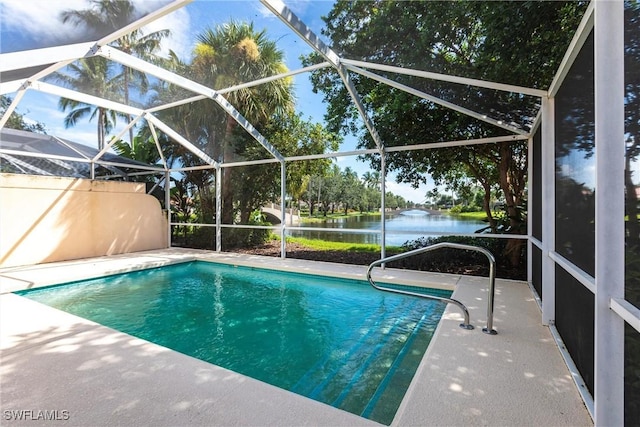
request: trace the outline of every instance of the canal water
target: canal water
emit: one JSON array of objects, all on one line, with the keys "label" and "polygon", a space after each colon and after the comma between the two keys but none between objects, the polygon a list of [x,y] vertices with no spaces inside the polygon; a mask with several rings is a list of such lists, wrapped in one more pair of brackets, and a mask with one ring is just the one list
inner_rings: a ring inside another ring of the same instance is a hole
[{"label": "canal water", "polygon": [[[399,246],[407,241],[429,236],[429,233],[449,233],[453,234],[468,233],[473,233],[487,225],[483,221],[461,219],[457,217],[441,214],[436,211],[409,210],[398,213],[386,213],[386,246]],[[300,224],[304,227],[340,229],[351,229],[377,231],[377,233],[362,233],[331,231],[317,230],[309,231],[291,230],[287,232],[289,236],[355,243],[381,244],[381,237],[379,231],[381,227],[381,220],[379,215],[360,215],[362,216],[334,219],[329,219],[323,222]]]}]

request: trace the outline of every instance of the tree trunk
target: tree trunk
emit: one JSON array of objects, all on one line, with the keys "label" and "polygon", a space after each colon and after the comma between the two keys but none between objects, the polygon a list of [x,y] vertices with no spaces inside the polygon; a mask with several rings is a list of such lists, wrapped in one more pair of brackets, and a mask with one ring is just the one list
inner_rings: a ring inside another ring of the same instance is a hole
[{"label": "tree trunk", "polygon": [[[129,94],[130,76],[129,71],[125,66],[124,71],[124,104],[129,106]],[[133,130],[132,126],[128,131],[130,139],[131,147],[135,153],[134,139]],[[132,122],[132,117],[129,113],[126,116],[127,126]]]},{"label": "tree trunk", "polygon": [[106,113],[101,107],[98,111],[98,122],[97,127],[98,127],[97,131],[98,135],[98,150],[101,151],[104,149],[105,141],[105,117]]},{"label": "tree trunk", "polygon": [[491,198],[491,184],[489,179],[481,173],[479,171],[475,164],[471,161],[467,161],[466,164],[472,174],[482,186],[484,191],[483,198],[483,209],[487,217],[492,233],[497,232],[497,221],[493,218],[490,204]]},{"label": "tree trunk", "polygon": [[[515,194],[510,177],[513,164],[512,149],[510,143],[500,143],[499,183],[505,197],[505,207],[510,227],[510,234],[518,234],[522,223],[522,219],[518,210],[519,197]],[[508,259],[511,265],[515,267],[519,264],[522,250],[523,243],[521,240],[509,239],[506,245],[504,256]]]},{"label": "tree trunk", "polygon": [[490,204],[491,198],[491,187],[488,183],[481,182],[484,191],[483,200],[483,208],[488,220],[491,231],[494,234],[497,230],[497,224],[495,219],[493,218]]},{"label": "tree trunk", "polygon": [[[222,192],[222,223],[227,224],[233,224],[233,198],[232,175],[232,168],[228,168],[223,168],[222,175]],[[226,127],[223,145],[223,162],[228,162],[232,158],[233,150],[232,138],[236,123],[231,117],[227,117]]]}]

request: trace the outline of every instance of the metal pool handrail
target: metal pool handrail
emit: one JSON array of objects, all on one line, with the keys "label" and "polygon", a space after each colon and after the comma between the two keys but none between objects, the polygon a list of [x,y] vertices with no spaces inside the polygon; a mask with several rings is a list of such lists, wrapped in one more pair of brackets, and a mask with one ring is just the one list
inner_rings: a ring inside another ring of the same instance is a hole
[{"label": "metal pool handrail", "polygon": [[489,294],[487,308],[487,321],[486,326],[482,330],[485,334],[495,335],[498,333],[493,328],[493,320],[495,285],[495,259],[492,253],[486,249],[480,247],[455,243],[442,242],[433,245],[384,258],[373,262],[369,266],[366,273],[367,279],[372,286],[378,290],[408,295],[437,300],[457,305],[463,311],[464,321],[459,327],[466,329],[474,329],[470,323],[468,310],[464,304],[459,301],[454,299],[423,294],[380,286],[375,283],[371,276],[372,271],[374,267],[382,264],[406,258],[412,256],[444,248],[449,248],[476,251],[482,253],[488,258],[490,265],[490,270],[489,277],[490,281]]}]

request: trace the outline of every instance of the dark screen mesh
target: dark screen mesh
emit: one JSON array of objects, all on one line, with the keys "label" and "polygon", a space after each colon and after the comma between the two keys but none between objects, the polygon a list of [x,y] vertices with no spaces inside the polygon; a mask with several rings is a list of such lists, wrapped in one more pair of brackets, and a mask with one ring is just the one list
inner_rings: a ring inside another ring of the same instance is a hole
[{"label": "dark screen mesh", "polygon": [[593,155],[595,151],[594,128],[594,48],[592,31],[574,62],[556,97],[555,123],[556,139],[555,145],[556,189],[555,210],[556,216],[556,251],[590,275],[594,276],[595,258],[595,162]]},{"label": "dark screen mesh", "polygon": [[593,395],[594,387],[594,320],[595,316],[594,295],[572,276],[559,266],[556,266],[555,278],[556,282],[556,326],[574,362],[585,382],[589,390]]},{"label": "dark screen mesh", "polygon": [[[625,2],[625,133],[626,141],[625,194],[626,234],[625,299],[640,308],[640,222],[639,218],[640,160],[640,2]],[[626,324],[625,337],[625,426],[640,426],[640,334],[631,327]]]},{"label": "dark screen mesh", "polygon": [[[555,167],[556,171],[555,188],[555,207],[556,251],[578,267],[593,276],[595,267],[595,189],[594,88],[594,44],[592,32],[585,42],[556,96],[555,113]],[[577,280],[560,267],[556,265],[556,326],[571,356],[591,393],[594,389],[594,295]]]},{"label": "dark screen mesh", "polygon": [[539,297],[542,298],[542,253],[541,249],[534,245],[532,245],[532,279],[531,277],[533,287],[536,290]]},{"label": "dark screen mesh", "polygon": [[629,325],[625,325],[625,385],[624,389],[625,401],[625,426],[638,426],[640,423],[640,334]]},{"label": "dark screen mesh", "polygon": [[531,196],[532,210],[532,236],[541,241],[542,241],[542,194],[541,163],[542,165],[541,152],[541,132],[542,126],[539,126],[533,137],[533,165],[532,176],[530,175],[529,179],[532,179],[533,192]]}]

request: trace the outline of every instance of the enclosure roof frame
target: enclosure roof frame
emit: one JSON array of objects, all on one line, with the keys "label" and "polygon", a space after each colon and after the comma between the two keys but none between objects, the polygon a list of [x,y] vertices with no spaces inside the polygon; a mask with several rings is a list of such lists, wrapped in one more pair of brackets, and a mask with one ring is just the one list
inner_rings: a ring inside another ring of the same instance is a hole
[{"label": "enclosure roof frame", "polygon": [[[183,146],[206,163],[214,167],[224,166],[224,159],[213,159],[152,113],[205,99],[212,99],[229,115],[278,162],[319,157],[313,154],[286,158],[223,96],[227,93],[328,67],[335,69],[343,83],[365,126],[376,147],[374,151],[364,150],[349,152],[344,155],[405,151],[409,148],[385,146],[349,74],[354,72],[479,120],[509,131],[517,136],[514,141],[522,140],[531,135],[530,131],[523,130],[469,109],[402,84],[367,70],[376,70],[477,87],[540,97],[546,96],[548,91],[487,81],[343,58],[327,45],[297,16],[280,0],[259,0],[267,9],[316,52],[325,58],[324,62],[216,90],[121,51],[108,44],[120,37],[151,23],[189,4],[193,0],[176,0],[97,40],[34,50],[0,54],[0,72],[24,71],[28,74],[22,79],[0,83],[0,94],[18,93],[0,121],[0,128],[4,126],[27,90],[37,90],[128,114],[137,122],[142,119],[147,120],[153,128],[152,132],[157,149],[161,152],[155,129],[159,129],[177,143]],[[45,82],[42,79],[76,60],[93,56],[101,56],[124,66],[132,68],[192,92],[194,96],[162,105],[146,108],[137,108]],[[431,144],[429,148],[466,145],[458,140],[444,143]],[[322,154],[321,158],[340,157],[341,152]],[[245,162],[241,164],[264,164],[263,159]],[[167,167],[164,153],[160,153],[163,166]],[[94,160],[98,164],[106,148]],[[38,68],[34,73],[28,75],[29,69]],[[426,144],[413,147],[419,149],[426,148]],[[478,143],[470,140],[468,145]]]}]

